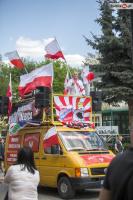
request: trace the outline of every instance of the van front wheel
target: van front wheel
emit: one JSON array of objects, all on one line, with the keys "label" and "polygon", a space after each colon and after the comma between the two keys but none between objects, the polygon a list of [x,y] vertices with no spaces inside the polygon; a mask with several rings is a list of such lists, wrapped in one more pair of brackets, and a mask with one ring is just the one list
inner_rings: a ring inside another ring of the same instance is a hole
[{"label": "van front wheel", "polygon": [[68,178],[64,176],[65,177],[61,177],[59,180],[57,186],[58,184],[57,189],[58,187],[58,192],[61,198],[65,199],[69,199],[74,197],[75,195],[75,190],[73,189],[70,181],[69,178]]}]

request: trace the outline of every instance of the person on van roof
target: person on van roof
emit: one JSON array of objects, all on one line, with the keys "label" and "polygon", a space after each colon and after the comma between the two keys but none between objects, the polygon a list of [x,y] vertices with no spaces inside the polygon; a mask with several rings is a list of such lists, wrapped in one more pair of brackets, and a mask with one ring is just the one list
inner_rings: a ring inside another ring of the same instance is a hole
[{"label": "person on van roof", "polygon": [[34,155],[32,149],[29,147],[24,147],[20,149],[17,156],[17,161],[15,165],[10,166],[5,176],[4,182],[8,184],[9,184],[8,195],[8,200],[38,200],[37,186],[38,186],[40,179],[39,173],[36,168],[35,166],[34,159]]},{"label": "person on van roof", "polygon": [[78,72],[76,71],[74,71],[73,76],[68,82],[66,86],[67,90],[69,95],[74,95],[78,96],[85,95],[85,89],[83,83],[78,77]]}]

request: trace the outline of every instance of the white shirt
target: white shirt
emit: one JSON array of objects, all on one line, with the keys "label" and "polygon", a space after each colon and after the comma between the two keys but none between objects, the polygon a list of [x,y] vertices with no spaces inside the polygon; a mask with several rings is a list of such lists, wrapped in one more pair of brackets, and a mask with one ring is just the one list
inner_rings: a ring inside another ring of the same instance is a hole
[{"label": "white shirt", "polygon": [[71,79],[70,79],[67,84],[67,88],[69,96],[70,95],[74,95],[78,96],[85,95],[85,91],[82,81],[78,79],[77,80]]},{"label": "white shirt", "polygon": [[10,166],[6,174],[4,181],[5,183],[9,184],[8,197],[9,200],[38,200],[37,186],[38,186],[40,179],[39,173],[36,169],[35,172],[35,174],[30,173],[27,169],[23,170],[21,170],[23,167],[23,165],[14,165]]}]

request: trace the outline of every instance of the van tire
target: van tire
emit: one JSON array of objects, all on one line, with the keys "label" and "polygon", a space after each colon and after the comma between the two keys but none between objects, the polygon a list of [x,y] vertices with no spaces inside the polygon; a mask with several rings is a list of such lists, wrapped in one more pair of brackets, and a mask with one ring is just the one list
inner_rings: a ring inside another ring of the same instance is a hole
[{"label": "van tire", "polygon": [[74,190],[70,181],[68,177],[64,176],[60,178],[59,179],[57,185],[58,192],[61,198],[66,199],[70,199],[74,197],[75,195],[75,190]]}]

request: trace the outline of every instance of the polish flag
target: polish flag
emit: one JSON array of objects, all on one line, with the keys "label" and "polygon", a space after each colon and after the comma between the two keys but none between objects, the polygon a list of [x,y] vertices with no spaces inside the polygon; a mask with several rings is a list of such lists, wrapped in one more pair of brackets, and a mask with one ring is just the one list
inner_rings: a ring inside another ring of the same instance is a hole
[{"label": "polish flag", "polygon": [[7,56],[8,58],[12,64],[18,68],[19,69],[23,69],[24,67],[24,65],[22,61],[19,56],[17,51],[12,51],[14,52],[9,52],[5,54],[6,58]]},{"label": "polish flag", "polygon": [[45,52],[46,50],[45,58],[50,59],[57,60],[55,59],[61,58],[65,60],[64,56],[62,52],[56,39],[53,40],[45,46]]},{"label": "polish flag", "polygon": [[6,95],[9,99],[8,108],[8,118],[11,114],[12,108],[12,88],[11,77],[11,73],[10,75],[10,79],[8,87],[6,94]]},{"label": "polish flag", "polygon": [[64,93],[65,95],[68,94],[68,91],[67,87],[69,79],[69,74],[68,71],[64,82]]},{"label": "polish flag", "polygon": [[59,144],[57,133],[56,129],[57,128],[53,127],[49,129],[44,137],[43,144],[44,149],[48,149],[46,148],[51,147],[51,145]]},{"label": "polish flag", "polygon": [[84,84],[88,84],[88,79],[87,79],[89,72],[89,66],[84,66],[84,67],[81,74],[83,81]]},{"label": "polish flag", "polygon": [[27,74],[25,74],[21,76],[20,77],[20,83],[18,88],[19,92],[19,95],[22,97],[26,94],[31,92],[36,89],[36,88],[40,86],[44,87],[48,87],[50,88],[52,87],[53,79],[53,64],[51,63],[49,64],[48,64],[36,69],[31,72]]}]

